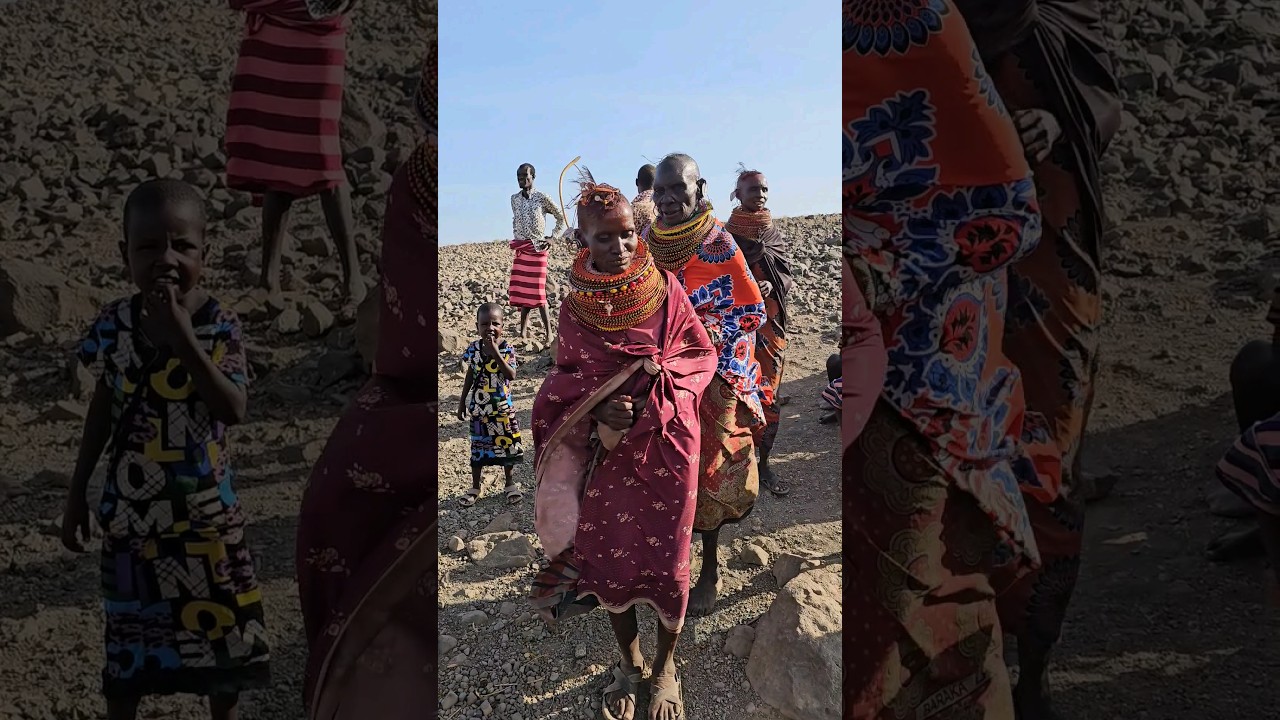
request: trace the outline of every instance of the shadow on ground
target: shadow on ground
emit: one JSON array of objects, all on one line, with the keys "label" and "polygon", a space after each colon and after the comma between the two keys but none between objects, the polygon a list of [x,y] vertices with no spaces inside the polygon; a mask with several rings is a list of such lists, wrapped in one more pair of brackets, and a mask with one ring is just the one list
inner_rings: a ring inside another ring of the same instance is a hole
[{"label": "shadow on ground", "polygon": [[1229,396],[1223,395],[1204,406],[1187,408],[1160,418],[1090,435],[1086,465],[1105,465],[1120,476],[1113,496],[1090,507],[1083,570],[1055,666],[1054,683],[1063,715],[1070,719],[1233,720],[1272,717],[1280,700],[1280,688],[1273,680],[1280,668],[1276,651],[1276,617],[1264,607],[1263,565],[1258,561],[1219,566],[1204,559],[1205,545],[1230,522],[1209,516],[1203,495],[1213,480],[1212,468],[1235,434]]}]

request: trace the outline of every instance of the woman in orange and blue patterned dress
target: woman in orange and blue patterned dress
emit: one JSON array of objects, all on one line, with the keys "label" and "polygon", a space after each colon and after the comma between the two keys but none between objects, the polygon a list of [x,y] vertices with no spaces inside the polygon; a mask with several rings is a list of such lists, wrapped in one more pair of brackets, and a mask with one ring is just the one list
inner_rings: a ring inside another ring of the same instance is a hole
[{"label": "woman in orange and blue patterned dress", "polygon": [[1046,683],[1049,653],[1058,640],[1080,569],[1086,501],[1096,490],[1080,472],[1080,452],[1093,399],[1102,319],[1101,246],[1105,220],[1099,169],[1100,157],[1121,125],[1118,88],[1105,47],[1105,35],[1098,0],[957,0],[999,93],[1009,107],[1035,178],[1043,219],[1043,239],[1036,249],[1012,268],[1006,346],[1009,356],[1023,370],[1028,406],[1045,417],[1063,458],[1062,493],[1049,505],[1028,497],[1028,510],[1043,560],[1042,570],[1022,578],[1001,592],[1001,616],[1006,632],[1017,637],[1020,680],[1014,694],[1021,717],[1052,717]]},{"label": "woman in orange and blue patterned dress", "polygon": [[1036,247],[1042,229],[1035,189],[1012,121],[988,77],[965,24],[950,0],[901,0],[889,16],[878,3],[846,3],[844,13],[844,234],[856,282],[881,326],[888,363],[883,390],[863,432],[846,455],[845,515],[852,573],[843,599],[850,627],[865,630],[845,634],[846,717],[862,720],[915,717],[1003,720],[1013,717],[1012,697],[1003,657],[993,578],[1007,567],[1024,572],[1040,563],[1022,492],[1052,498],[1057,488],[1057,455],[1040,420],[1025,411],[1020,375],[1001,347],[1008,296],[1007,267]]},{"label": "woman in orange and blue patterned dress", "polygon": [[658,163],[653,196],[659,216],[643,235],[658,268],[675,274],[712,339],[718,356],[716,375],[699,406],[702,438],[697,506],[693,523],[694,532],[703,536],[703,565],[689,597],[689,614],[705,615],[713,609],[719,588],[718,540],[721,527],[741,521],[751,513],[759,493],[759,477],[754,451],[754,436],[765,420],[761,399],[761,370],[756,358],[756,333],[767,317],[763,297],[749,269],[743,250],[718,220],[704,192],[705,182],[694,159],[686,155],[673,153]]}]

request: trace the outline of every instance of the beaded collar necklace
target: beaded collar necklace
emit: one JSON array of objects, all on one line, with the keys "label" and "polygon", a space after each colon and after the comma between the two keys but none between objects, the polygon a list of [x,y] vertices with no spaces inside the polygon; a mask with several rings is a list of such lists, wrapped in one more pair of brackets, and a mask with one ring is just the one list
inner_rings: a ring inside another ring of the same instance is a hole
[{"label": "beaded collar necklace", "polygon": [[672,228],[664,228],[661,219],[656,220],[651,226],[650,234],[652,255],[655,263],[660,269],[675,272],[683,268],[697,251],[714,225],[713,208],[709,201],[704,200],[700,206],[698,214],[689,220]]},{"label": "beaded collar necklace", "polygon": [[747,210],[741,206],[733,208],[729,219],[725,224],[725,229],[732,234],[754,240],[760,238],[763,233],[771,224],[771,213],[766,207],[756,211]]},{"label": "beaded collar necklace", "polygon": [[616,275],[604,275],[595,270],[588,249],[580,250],[571,268],[570,277],[571,291],[566,300],[569,311],[582,325],[603,331],[616,331],[632,328],[651,317],[659,308],[665,297],[665,284],[662,273],[657,268],[646,244],[641,240],[637,245],[636,254],[628,268]]}]

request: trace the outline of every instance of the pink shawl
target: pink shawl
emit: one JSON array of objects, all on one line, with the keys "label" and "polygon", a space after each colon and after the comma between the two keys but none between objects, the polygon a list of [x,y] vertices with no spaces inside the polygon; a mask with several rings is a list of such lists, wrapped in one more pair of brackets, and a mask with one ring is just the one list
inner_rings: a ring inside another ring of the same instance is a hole
[{"label": "pink shawl", "polygon": [[[548,557],[568,568],[567,576],[577,576],[575,599],[589,596],[614,613],[642,601],[654,607],[665,626],[677,631],[683,623],[689,585],[689,555],[696,498],[700,435],[697,422],[697,404],[716,372],[717,358],[713,344],[676,277],[664,271],[667,297],[665,307],[636,329],[606,333],[582,326],[564,306],[561,311],[556,365],[545,380],[533,405],[533,428],[537,484],[535,527]],[[592,437],[595,424],[588,411],[615,392],[640,393],[649,385],[645,410],[612,451],[604,452]],[[544,586],[542,609],[557,617]],[[539,583],[535,582],[534,603],[539,606]]]}]

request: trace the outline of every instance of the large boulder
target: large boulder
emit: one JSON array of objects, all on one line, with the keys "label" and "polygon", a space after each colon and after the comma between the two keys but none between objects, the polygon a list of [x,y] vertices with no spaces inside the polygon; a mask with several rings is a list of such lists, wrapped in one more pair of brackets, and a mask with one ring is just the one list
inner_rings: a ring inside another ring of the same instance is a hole
[{"label": "large boulder", "polygon": [[472,561],[483,567],[507,569],[528,567],[536,558],[537,552],[532,537],[516,531],[489,533],[478,537],[467,544],[466,549]]},{"label": "large boulder", "polygon": [[841,643],[842,621],[840,576],[828,567],[800,573],[783,587],[770,608],[756,625],[756,634],[747,667],[747,676],[756,692],[785,717],[794,720],[839,720],[841,704]]},{"label": "large boulder", "polygon": [[46,266],[22,260],[5,260],[0,266],[0,338],[19,332],[35,334],[55,326],[68,324],[79,325],[87,324],[99,310],[101,298],[93,288],[66,280],[65,274]]},{"label": "large boulder", "polygon": [[442,353],[452,355],[461,353],[467,347],[467,343],[461,334],[451,330],[445,329],[438,329],[438,348],[437,355]]}]

